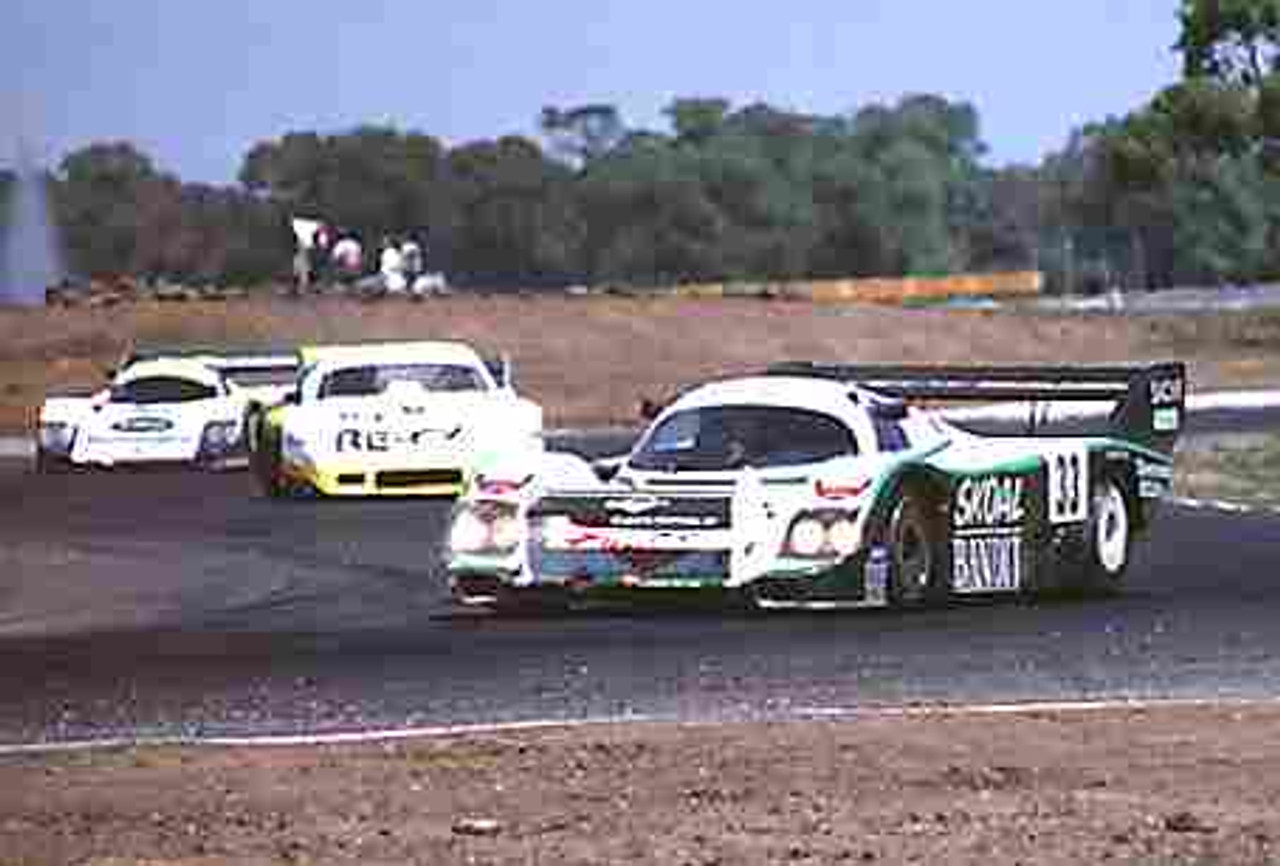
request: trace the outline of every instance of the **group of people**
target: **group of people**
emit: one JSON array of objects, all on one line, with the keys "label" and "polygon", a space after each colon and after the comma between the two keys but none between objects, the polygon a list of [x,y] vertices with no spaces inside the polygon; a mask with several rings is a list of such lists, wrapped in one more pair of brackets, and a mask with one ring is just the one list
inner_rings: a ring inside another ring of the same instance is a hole
[{"label": "group of people", "polygon": [[427,272],[423,245],[411,235],[402,239],[388,236],[383,239],[376,261],[376,271],[366,267],[365,249],[358,235],[348,230],[336,229],[320,221],[294,218],[293,223],[297,244],[293,266],[295,294],[303,294],[320,286],[335,283],[371,294],[412,294],[418,296],[445,291],[446,286],[442,274]]}]

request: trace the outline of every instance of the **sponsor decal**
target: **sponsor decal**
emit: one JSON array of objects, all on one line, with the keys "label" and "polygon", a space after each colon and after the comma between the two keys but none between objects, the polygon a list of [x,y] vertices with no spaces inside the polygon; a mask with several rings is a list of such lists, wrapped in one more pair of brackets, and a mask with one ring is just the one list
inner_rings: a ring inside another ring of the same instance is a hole
[{"label": "sponsor decal", "polygon": [[620,511],[629,515],[640,515],[671,504],[668,500],[653,496],[638,496],[635,497],[605,500],[603,504],[606,509],[612,511]]},{"label": "sponsor decal", "polygon": [[1165,464],[1148,461],[1139,461],[1137,465],[1137,471],[1139,478],[1172,481],[1174,477],[1174,469],[1172,465]]},{"label": "sponsor decal", "polygon": [[956,538],[952,539],[952,578],[953,590],[958,593],[973,593],[1015,591],[1020,588],[1022,581],[1022,557],[1023,539],[1020,534],[1006,530],[1002,534]]},{"label": "sponsor decal", "polygon": [[345,428],[336,433],[335,450],[340,453],[375,453],[386,452],[396,449],[422,447],[432,442],[449,441],[456,439],[463,429],[461,424],[449,429],[431,428],[423,428],[415,430],[395,431],[384,429]]},{"label": "sponsor decal", "polygon": [[1153,411],[1153,430],[1158,433],[1168,433],[1175,432],[1180,429],[1180,413],[1178,408],[1175,406],[1158,408]]},{"label": "sponsor decal", "polygon": [[615,516],[610,521],[611,526],[629,528],[677,529],[704,529],[716,527],[720,521],[713,515],[638,515],[636,516]]},{"label": "sponsor decal", "polygon": [[166,418],[154,416],[132,416],[113,424],[111,429],[118,432],[137,433],[155,433],[167,431],[173,428],[173,422]]},{"label": "sponsor decal", "polygon": [[698,532],[729,527],[729,500],[724,497],[669,497],[639,493],[632,495],[616,494],[603,497],[571,495],[543,497],[539,502],[534,517],[563,518],[578,526],[620,531],[631,530],[638,532],[671,530]]},{"label": "sponsor decal", "polygon": [[1162,379],[1154,379],[1149,382],[1149,396],[1152,407],[1177,406],[1182,404],[1185,394],[1185,383],[1181,378],[1177,377]]},{"label": "sponsor decal", "polygon": [[987,476],[963,479],[956,489],[952,514],[953,527],[959,531],[973,527],[998,528],[1020,526],[1025,519],[1024,494],[1024,478],[1015,476]]},{"label": "sponsor decal", "polygon": [[1084,446],[1068,446],[1047,450],[1044,457],[1047,467],[1047,492],[1049,521],[1054,525],[1083,522],[1087,517],[1089,500],[1088,454]]},{"label": "sponsor decal", "polygon": [[1146,499],[1157,499],[1167,497],[1172,491],[1174,473],[1173,466],[1149,461],[1139,461],[1137,465],[1138,491],[1140,497]]},{"label": "sponsor decal", "polygon": [[1023,529],[1028,515],[1026,477],[993,475],[963,479],[955,490],[952,509],[952,589],[958,593],[1016,591],[1022,584],[1023,560]]}]

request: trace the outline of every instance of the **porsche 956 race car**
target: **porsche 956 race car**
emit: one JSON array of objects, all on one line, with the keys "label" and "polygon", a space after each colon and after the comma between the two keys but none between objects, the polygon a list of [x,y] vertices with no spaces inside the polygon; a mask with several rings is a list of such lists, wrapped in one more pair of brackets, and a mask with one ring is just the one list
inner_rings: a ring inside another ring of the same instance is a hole
[{"label": "porsche 956 race car", "polygon": [[251,464],[264,491],[271,497],[322,496],[456,496],[467,489],[480,462],[496,451],[529,460],[543,450],[541,406],[515,393],[506,362],[488,364],[472,347],[456,342],[426,341],[394,343],[315,346],[299,350],[300,372],[296,386],[286,400],[262,413],[253,436]]},{"label": "porsche 956 race car", "polygon": [[106,388],[82,395],[48,396],[39,410],[36,427],[36,468],[43,473],[81,466],[109,466],[150,463],[180,463],[211,467],[224,467],[230,457],[244,456],[245,419],[256,406],[276,402],[295,373],[295,360],[289,355],[227,355],[198,351],[176,352],[156,351],[135,353],[125,358]]},{"label": "porsche 956 race car", "polygon": [[[1137,539],[1151,527],[1158,502],[1172,490],[1174,444],[1183,423],[1185,371],[1179,362],[1137,367],[893,368],[792,363],[772,368],[766,374],[707,383],[686,393],[657,416],[621,463],[594,466],[572,454],[549,453],[532,463],[492,467],[455,510],[445,559],[454,596],[464,604],[489,607],[653,595],[731,595],[761,607],[909,606],[980,594],[1027,593],[1059,588],[1111,591],[1120,587]],[[1029,407],[1027,428],[1010,435],[977,435],[946,420],[943,407],[973,401],[1014,401]],[[1098,408],[1104,411],[1094,429],[1079,435],[1049,434],[1040,423],[1046,407]]]}]

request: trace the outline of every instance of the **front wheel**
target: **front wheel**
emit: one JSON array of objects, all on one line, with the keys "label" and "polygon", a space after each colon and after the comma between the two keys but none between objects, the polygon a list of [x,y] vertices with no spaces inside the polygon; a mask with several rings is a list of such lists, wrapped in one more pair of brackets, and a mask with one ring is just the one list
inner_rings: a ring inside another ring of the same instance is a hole
[{"label": "front wheel", "polygon": [[283,477],[280,468],[280,460],[278,436],[270,435],[260,417],[256,427],[258,431],[254,438],[254,446],[249,453],[251,470],[262,492],[268,497],[274,499],[290,498],[291,487]]},{"label": "front wheel", "polygon": [[35,471],[39,474],[63,474],[71,471],[72,467],[71,461],[63,455],[52,453],[41,447],[37,446],[35,456]]},{"label": "front wheel", "polygon": [[891,511],[886,539],[891,560],[888,590],[888,599],[892,606],[914,606],[938,600],[941,594],[939,571],[939,541],[936,521],[928,499],[918,491],[908,489],[902,493]]},{"label": "front wheel", "polygon": [[1105,592],[1116,592],[1121,586],[1130,561],[1133,523],[1128,494],[1120,479],[1112,475],[1107,475],[1095,482],[1090,501],[1090,514],[1085,526],[1086,559],[1084,576],[1087,589]]}]

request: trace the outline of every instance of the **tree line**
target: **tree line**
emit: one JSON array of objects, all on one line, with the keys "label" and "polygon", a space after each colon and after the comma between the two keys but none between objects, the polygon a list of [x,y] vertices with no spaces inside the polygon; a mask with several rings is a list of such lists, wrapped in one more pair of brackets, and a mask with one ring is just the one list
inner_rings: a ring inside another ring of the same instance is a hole
[{"label": "tree line", "polygon": [[1045,271],[1053,288],[1152,287],[1262,280],[1280,271],[1280,0],[1184,0],[1179,10],[1183,77],[1130,114],[1086,125],[1037,165],[989,167],[976,107],[927,93],[833,117],[706,97],[675,98],[665,109],[666,131],[635,128],[610,104],[545,107],[536,119],[539,136],[510,135],[451,147],[422,132],[370,126],[335,134],[296,132],[255,144],[243,159],[235,186],[183,183],[129,143],[97,143],[67,155],[47,179],[69,264],[77,274],[126,273],[192,281],[254,283],[287,276],[293,243],[288,216],[317,216],[359,233],[372,248],[382,235],[412,232],[426,239],[430,264],[458,284],[500,288],[592,283],[655,285],[694,280],[914,275],[1031,268]]}]

